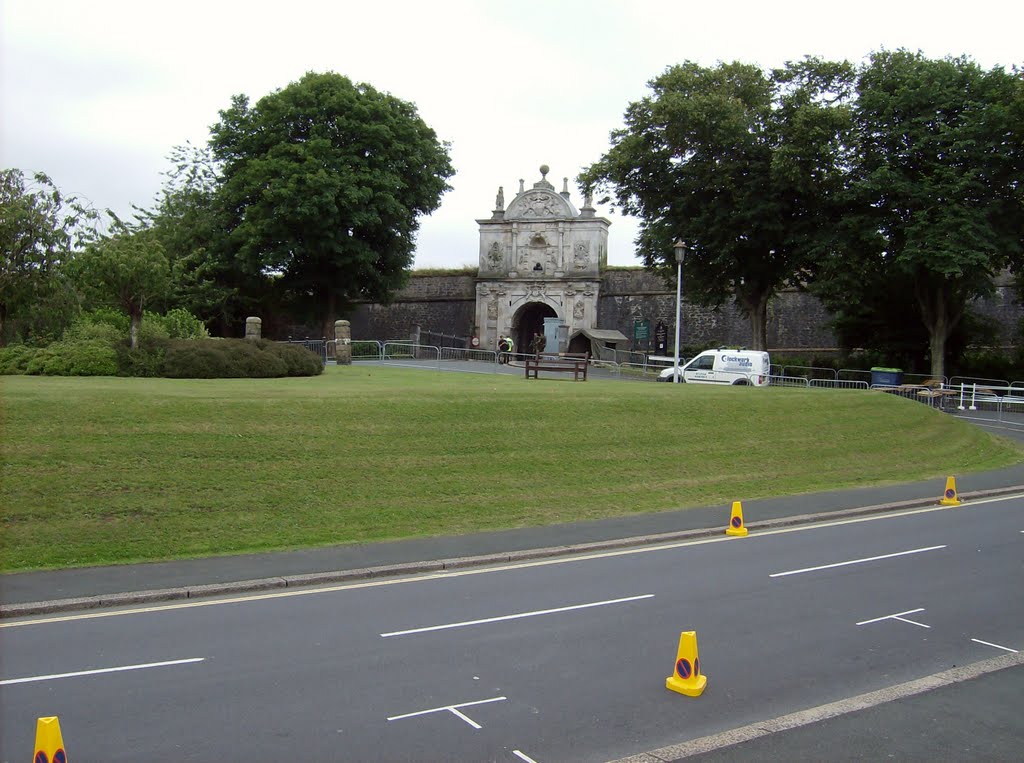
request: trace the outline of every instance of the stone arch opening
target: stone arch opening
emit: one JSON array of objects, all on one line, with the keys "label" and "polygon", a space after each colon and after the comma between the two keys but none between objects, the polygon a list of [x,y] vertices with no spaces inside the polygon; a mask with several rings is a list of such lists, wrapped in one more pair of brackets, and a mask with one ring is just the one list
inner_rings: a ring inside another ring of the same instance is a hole
[{"label": "stone arch opening", "polygon": [[515,314],[512,325],[512,333],[516,346],[516,352],[529,352],[530,343],[533,338],[534,334],[544,334],[544,318],[558,317],[557,312],[549,305],[539,302],[530,302],[519,309]]}]

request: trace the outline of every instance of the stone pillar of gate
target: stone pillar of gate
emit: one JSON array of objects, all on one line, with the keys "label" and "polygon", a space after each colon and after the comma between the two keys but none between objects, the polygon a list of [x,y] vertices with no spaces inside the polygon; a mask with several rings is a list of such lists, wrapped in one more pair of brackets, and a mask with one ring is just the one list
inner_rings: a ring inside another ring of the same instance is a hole
[{"label": "stone pillar of gate", "polygon": [[261,326],[262,320],[258,317],[247,317],[245,327],[245,338],[248,340],[257,340],[261,339]]},{"label": "stone pillar of gate", "polygon": [[336,340],[335,351],[335,360],[338,365],[350,365],[352,361],[351,344],[351,333],[350,322],[346,320],[337,320],[335,323],[335,336]]}]

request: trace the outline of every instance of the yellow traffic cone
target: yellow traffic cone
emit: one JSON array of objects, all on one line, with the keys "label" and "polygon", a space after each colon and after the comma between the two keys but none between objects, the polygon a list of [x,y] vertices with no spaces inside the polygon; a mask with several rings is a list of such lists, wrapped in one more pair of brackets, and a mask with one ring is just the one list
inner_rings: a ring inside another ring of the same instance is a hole
[{"label": "yellow traffic cone", "polygon": [[695,631],[681,632],[674,672],[671,676],[666,679],[666,688],[673,691],[692,697],[701,696],[706,686],[707,680],[705,675],[701,672]]},{"label": "yellow traffic cone", "polygon": [[33,763],[67,763],[67,758],[62,738],[58,716],[38,718],[35,741],[35,750]]},{"label": "yellow traffic cone", "polygon": [[748,531],[744,524],[742,510],[742,506],[740,501],[734,501],[732,505],[730,524],[726,530],[726,534],[732,536],[744,537],[748,535]]},{"label": "yellow traffic cone", "polygon": [[942,505],[955,506],[961,505],[961,502],[958,498],[955,481],[955,477],[949,476],[947,479],[943,498],[938,502]]}]

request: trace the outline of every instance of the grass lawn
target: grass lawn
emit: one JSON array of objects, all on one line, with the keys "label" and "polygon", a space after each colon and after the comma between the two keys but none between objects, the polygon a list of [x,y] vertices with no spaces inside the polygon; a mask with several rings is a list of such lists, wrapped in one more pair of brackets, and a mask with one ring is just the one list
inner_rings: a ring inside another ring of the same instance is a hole
[{"label": "grass lawn", "polygon": [[1002,467],[1024,460],[1020,447],[918,403],[875,392],[737,388],[602,381],[526,380],[517,376],[462,374],[359,365],[328,368],[322,377],[272,380],[204,380],[2,377],[1,501],[3,529],[0,571],[129,562],[477,531],[665,510],[821,490],[933,478],[973,471]]}]

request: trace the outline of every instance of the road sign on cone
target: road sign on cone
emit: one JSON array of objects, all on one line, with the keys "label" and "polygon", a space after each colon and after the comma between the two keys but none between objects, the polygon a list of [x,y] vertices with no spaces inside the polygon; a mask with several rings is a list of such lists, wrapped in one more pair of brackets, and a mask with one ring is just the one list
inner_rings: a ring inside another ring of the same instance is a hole
[{"label": "road sign on cone", "polygon": [[744,537],[748,535],[748,531],[744,523],[742,509],[741,501],[734,501],[732,505],[729,527],[725,531],[727,535],[740,537]]},{"label": "road sign on cone", "polygon": [[62,738],[58,717],[42,717],[37,719],[37,725],[33,763],[67,763],[67,758]]},{"label": "road sign on cone", "polygon": [[698,651],[697,640],[695,631],[681,632],[675,666],[673,674],[666,679],[666,687],[670,690],[687,696],[696,697],[702,694],[706,686],[707,680],[705,675],[701,672]]},{"label": "road sign on cone", "polygon": [[955,506],[961,505],[961,501],[958,498],[955,481],[955,477],[949,476],[947,479],[943,498],[938,502],[942,505]]}]

